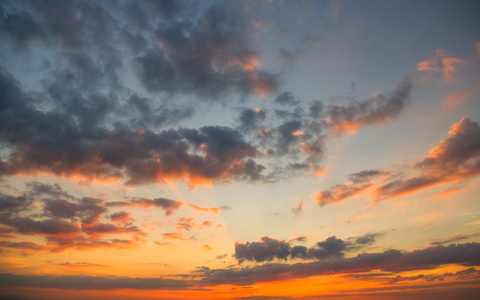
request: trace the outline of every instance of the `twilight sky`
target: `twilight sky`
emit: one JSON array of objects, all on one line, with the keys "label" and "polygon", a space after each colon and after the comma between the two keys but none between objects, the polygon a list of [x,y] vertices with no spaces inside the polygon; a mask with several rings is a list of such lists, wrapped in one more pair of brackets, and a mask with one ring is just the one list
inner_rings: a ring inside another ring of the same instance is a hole
[{"label": "twilight sky", "polygon": [[480,13],[479,1],[352,1],[304,1],[254,0],[248,1],[0,0],[0,300],[55,299],[343,299],[475,299],[480,293]]}]

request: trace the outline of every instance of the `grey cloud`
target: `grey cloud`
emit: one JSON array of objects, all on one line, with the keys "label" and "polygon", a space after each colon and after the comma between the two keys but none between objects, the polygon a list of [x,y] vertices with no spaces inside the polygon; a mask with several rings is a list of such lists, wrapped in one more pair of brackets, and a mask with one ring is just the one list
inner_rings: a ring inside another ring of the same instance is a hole
[{"label": "grey cloud", "polygon": [[44,246],[31,242],[14,242],[4,241],[0,241],[0,247],[5,247],[18,249],[27,250],[35,250],[33,251],[43,250],[44,248]]},{"label": "grey cloud", "polygon": [[323,103],[319,100],[313,100],[310,105],[309,108],[309,112],[311,117],[315,120],[319,119],[323,111],[324,107]]},{"label": "grey cloud", "polygon": [[303,278],[313,276],[327,275],[333,273],[340,274],[344,273],[367,272],[373,270],[379,270],[393,272],[411,271],[416,270],[429,269],[448,264],[457,264],[469,266],[476,266],[480,265],[480,256],[478,255],[480,248],[480,244],[476,243],[468,243],[464,244],[452,244],[446,247],[440,246],[405,252],[397,250],[389,250],[377,253],[364,253],[350,258],[339,257],[332,259],[320,260],[311,262],[290,264],[271,263],[253,267],[230,269],[212,269],[204,270],[204,275],[203,282],[210,284],[230,284],[241,285],[280,280],[285,280]]},{"label": "grey cloud", "polygon": [[33,234],[56,235],[71,234],[79,232],[78,226],[74,223],[68,221],[62,220],[49,219],[43,220],[35,220],[31,218],[27,217],[12,217],[8,215],[2,214],[0,217],[0,224],[6,225],[12,227],[16,229],[18,233],[25,234]]},{"label": "grey cloud", "polygon": [[184,204],[180,201],[172,200],[164,198],[156,198],[152,199],[142,198],[135,198],[128,201],[118,201],[108,202],[104,205],[109,206],[129,206],[136,207],[134,206],[143,207],[158,207],[164,209],[167,216],[173,214],[173,212],[182,206]]},{"label": "grey cloud", "polygon": [[321,242],[318,242],[315,247],[308,249],[308,256],[318,259],[322,259],[334,257],[344,257],[344,252],[347,248],[348,244],[344,241],[333,236]]},{"label": "grey cloud", "polygon": [[265,236],[261,238],[261,242],[247,242],[246,244],[238,243],[235,244],[235,258],[241,262],[244,260],[257,261],[257,262],[270,261],[275,258],[282,259],[287,259],[290,253],[289,247],[289,243],[279,240],[273,239]]},{"label": "grey cloud", "polygon": [[[256,149],[244,140],[240,132],[226,127],[208,126],[197,129],[166,130],[156,133],[149,130],[135,131],[123,126],[118,126],[111,130],[104,129],[99,123],[103,115],[111,105],[100,100],[87,109],[88,103],[83,103],[78,99],[63,106],[64,112],[45,112],[37,110],[31,105],[34,101],[20,89],[18,82],[7,73],[2,72],[0,79],[0,87],[4,87],[0,113],[1,136],[12,148],[9,159],[0,161],[0,174],[5,175],[43,171],[62,176],[80,175],[89,178],[112,179],[127,178],[129,184],[139,184],[155,182],[161,182],[163,177],[174,179],[204,178],[210,180],[226,180],[230,179],[257,180],[262,177],[259,173],[265,168],[252,160],[258,153]],[[201,145],[204,144],[205,156],[199,154]],[[72,115],[78,114],[77,120],[72,120]],[[197,153],[190,152],[192,148],[197,149]],[[93,116],[88,113],[95,110]]]},{"label": "grey cloud", "polygon": [[279,104],[293,106],[293,105],[297,105],[299,102],[299,101],[295,99],[294,95],[290,92],[287,91],[282,93],[275,98],[274,102]]},{"label": "grey cloud", "polygon": [[[363,240],[356,240],[355,243],[345,241],[334,236],[329,237],[323,241],[316,243],[315,246],[308,248],[304,246],[292,246],[292,242],[299,241],[306,241],[305,237],[296,238],[288,242],[271,238],[264,236],[259,242],[235,243],[235,257],[240,263],[246,260],[258,262],[270,261],[276,258],[285,260],[289,258],[294,259],[307,259],[322,260],[343,257],[346,252],[361,248]],[[373,243],[374,239],[370,242]]]},{"label": "grey cloud", "polygon": [[386,172],[378,170],[368,169],[370,170],[365,170],[355,173],[353,173],[348,176],[350,180],[354,183],[359,183],[368,182],[373,178],[378,176],[390,174]]},{"label": "grey cloud", "polygon": [[372,97],[355,103],[349,106],[333,105],[329,106],[327,113],[328,118],[327,123],[334,134],[339,134],[365,125],[382,123],[390,120],[399,114],[410,101],[410,95],[414,84],[407,78],[403,78],[396,86],[390,94],[377,94]]},{"label": "grey cloud", "polygon": [[464,118],[453,125],[452,130],[448,133],[452,136],[445,140],[441,141],[441,145],[433,148],[427,156],[415,164],[416,168],[420,170],[420,174],[406,179],[399,179],[388,182],[377,188],[376,193],[379,199],[383,199],[390,198],[409,193],[429,187],[433,185],[457,181],[479,175],[480,173],[480,128],[477,122],[472,121],[468,118]]},{"label": "grey cloud", "polygon": [[239,128],[240,130],[249,132],[255,129],[259,129],[260,124],[266,119],[266,112],[263,110],[253,110],[255,109],[245,108],[247,109],[242,110],[239,117],[239,124],[240,122]]},{"label": "grey cloud", "polygon": [[210,7],[201,15],[196,23],[186,20],[175,21],[158,28],[156,35],[162,44],[161,49],[151,51],[136,58],[137,73],[145,87],[153,92],[160,92],[175,93],[180,91],[194,93],[204,99],[210,101],[216,99],[233,91],[245,94],[264,92],[268,93],[276,89],[278,85],[276,76],[257,70],[251,64],[256,58],[256,53],[248,36],[246,25],[235,13],[219,5]]},{"label": "grey cloud", "polygon": [[7,286],[26,287],[56,288],[61,289],[87,289],[100,290],[119,289],[126,288],[144,290],[156,290],[154,289],[168,290],[185,289],[193,285],[188,280],[155,278],[150,277],[136,278],[119,277],[113,278],[105,277],[83,276],[55,276],[45,275],[41,276],[4,274],[0,274],[1,282]]},{"label": "grey cloud", "polygon": [[24,210],[29,209],[29,207],[32,202],[32,200],[25,196],[16,196],[18,197],[13,196],[0,194],[0,212],[6,212],[10,213],[17,212]]},{"label": "grey cloud", "polygon": [[362,245],[370,245],[374,243],[378,237],[382,235],[379,233],[371,233],[361,236],[357,237],[355,240],[356,243]]}]

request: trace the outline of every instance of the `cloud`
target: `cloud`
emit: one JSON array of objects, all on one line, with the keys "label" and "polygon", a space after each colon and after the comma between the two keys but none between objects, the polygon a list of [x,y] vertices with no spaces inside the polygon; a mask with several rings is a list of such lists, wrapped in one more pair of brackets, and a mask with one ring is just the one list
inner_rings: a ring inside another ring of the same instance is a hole
[{"label": "cloud", "polygon": [[57,288],[58,289],[84,289],[101,290],[122,289],[153,290],[159,289],[162,290],[172,290],[185,289],[193,285],[188,280],[176,279],[170,279],[146,277],[142,278],[116,277],[73,276],[59,276],[43,275],[44,276],[26,275],[0,274],[1,282],[7,286],[26,287]]},{"label": "cloud", "polygon": [[312,194],[312,198],[321,206],[326,206],[324,205],[340,202],[361,192],[372,185],[368,183],[363,185],[357,186],[352,185],[338,184],[334,186],[329,190],[325,191],[320,191],[313,195]]},{"label": "cloud", "polygon": [[174,211],[181,207],[184,204],[180,201],[172,200],[164,198],[156,198],[152,199],[146,198],[135,198],[128,201],[117,201],[109,202],[104,205],[109,206],[132,207],[143,207],[145,208],[156,207],[164,209],[167,216],[172,215]]},{"label": "cloud", "polygon": [[63,220],[50,219],[42,220],[35,220],[31,218],[27,217],[11,217],[5,214],[0,214],[0,224],[6,225],[15,228],[18,233],[30,235],[38,234],[47,235],[68,235],[76,233],[80,231],[78,224],[69,221]]},{"label": "cloud", "polygon": [[271,74],[258,70],[259,65],[256,52],[253,48],[248,33],[248,24],[232,11],[220,5],[214,5],[201,12],[196,22],[185,19],[165,24],[154,31],[159,46],[136,58],[135,63],[137,74],[144,86],[151,92],[158,92],[175,93],[180,92],[193,93],[203,99],[211,101],[232,92],[239,92],[243,94],[256,93],[262,95],[270,93],[276,90],[278,86],[277,78]]},{"label": "cloud", "polygon": [[311,196],[321,207],[328,204],[337,203],[354,196],[359,193],[367,189],[373,185],[371,181],[378,177],[389,175],[390,173],[384,171],[378,170],[369,169],[348,175],[350,182],[343,184],[339,184],[335,185],[329,189],[318,192]]},{"label": "cloud", "polygon": [[369,234],[366,234],[362,236],[356,238],[355,241],[357,244],[364,245],[370,245],[374,243],[375,242],[377,237],[381,236],[381,234],[379,233],[373,233]]},{"label": "cloud", "polygon": [[[91,197],[77,198],[64,191],[58,184],[51,185],[34,182],[26,184],[25,194],[17,197],[2,195],[0,203],[3,209],[0,215],[0,224],[2,224],[2,236],[7,239],[0,247],[24,249],[30,251],[49,251],[54,252],[63,251],[70,248],[85,249],[100,247],[115,247],[120,248],[131,247],[143,242],[143,238],[146,234],[138,227],[133,224],[134,220],[128,212],[117,212],[109,216],[106,215],[107,209],[103,200]],[[29,244],[25,242],[16,242],[23,235],[33,235],[44,239],[45,244]],[[128,235],[129,239],[104,238],[116,234]],[[100,221],[102,217],[113,220],[114,224]]]},{"label": "cloud", "polygon": [[243,109],[240,113],[239,120],[240,126],[239,124],[239,129],[242,131],[248,132],[259,129],[261,124],[266,118],[266,114],[265,110],[255,109],[245,108],[247,109]]},{"label": "cloud", "polygon": [[297,279],[334,273],[339,274],[366,272],[377,270],[389,272],[401,272],[436,268],[443,265],[454,264],[469,266],[480,266],[480,258],[478,254],[480,243],[466,243],[464,244],[452,244],[448,246],[437,246],[408,252],[396,250],[391,250],[375,253],[363,253],[353,257],[346,257],[337,256],[337,258],[321,260],[311,262],[290,264],[282,263],[270,263],[258,266],[232,269],[210,269],[204,270],[204,277],[202,281],[209,284],[225,284],[244,285],[272,281]]},{"label": "cloud", "polygon": [[467,118],[465,118],[454,124],[449,132],[450,137],[448,139],[441,141],[441,145],[431,149],[428,155],[414,165],[420,172],[420,174],[411,178],[395,180],[378,187],[375,193],[381,199],[390,198],[414,192],[435,185],[459,181],[480,174],[480,128],[477,123]]},{"label": "cloud", "polygon": [[361,183],[368,182],[375,177],[388,175],[389,173],[384,171],[378,170],[368,169],[370,170],[365,170],[355,173],[353,173],[348,176],[351,181],[355,184]]},{"label": "cloud", "polygon": [[435,73],[442,73],[443,77],[446,82],[451,82],[458,68],[467,64],[467,62],[461,59],[453,57],[446,56],[445,51],[438,49],[434,51],[435,55],[428,60],[418,63],[417,70],[423,72],[425,72],[431,75]]},{"label": "cloud", "polygon": [[130,213],[125,211],[121,211],[115,213],[110,216],[110,219],[115,222],[123,223],[123,224],[133,220],[133,219]]},{"label": "cloud", "polygon": [[46,248],[44,246],[31,242],[14,242],[4,241],[0,241],[0,247],[5,247],[18,249],[27,250],[32,250],[36,251],[43,250]]},{"label": "cloud", "polygon": [[287,259],[290,253],[289,247],[289,243],[279,240],[273,239],[265,236],[260,238],[261,242],[248,242],[244,244],[236,242],[235,245],[235,257],[240,263],[244,260],[257,261],[257,262],[270,261],[275,258],[282,259]]},{"label": "cloud", "polygon": [[31,205],[32,201],[32,200],[25,196],[12,196],[8,195],[0,194],[0,212],[3,213],[9,213],[18,212],[27,209]]},{"label": "cloud", "polygon": [[286,242],[286,241],[274,239],[266,236],[262,237],[259,242],[235,243],[235,258],[241,263],[245,260],[258,262],[271,261],[275,259],[283,260],[292,259],[297,259],[320,260],[336,258],[344,256],[346,251],[357,250],[368,244],[372,244],[375,240],[378,234],[370,234],[354,239],[352,242],[339,239],[334,236],[329,237],[323,241],[317,243],[312,247],[308,248],[304,246],[291,246],[295,242],[303,242],[307,240],[307,237],[298,237]]},{"label": "cloud", "polygon": [[384,123],[391,120],[399,114],[410,101],[410,96],[413,86],[413,84],[409,78],[404,78],[398,82],[393,91],[389,94],[376,94],[370,98],[359,101],[349,106],[335,105],[328,106],[326,123],[330,128],[334,136],[345,132],[352,133],[356,132],[358,128],[367,125]]},{"label": "cloud", "polygon": [[[446,239],[436,240],[430,243],[432,245],[440,245],[449,244],[453,242],[456,242],[469,239],[472,236],[466,235],[456,235],[454,236]],[[475,236],[479,234],[475,234],[474,236]]]},{"label": "cloud", "polygon": [[287,91],[282,93],[275,98],[274,102],[282,105],[286,105],[291,106],[296,105],[300,102],[297,100],[296,100],[294,96],[291,92]]}]

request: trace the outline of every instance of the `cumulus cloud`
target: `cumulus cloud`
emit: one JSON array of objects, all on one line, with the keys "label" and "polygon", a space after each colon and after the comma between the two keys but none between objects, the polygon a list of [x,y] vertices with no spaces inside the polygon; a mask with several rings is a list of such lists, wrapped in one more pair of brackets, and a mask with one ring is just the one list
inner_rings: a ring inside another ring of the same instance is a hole
[{"label": "cumulus cloud", "polygon": [[235,258],[241,262],[244,260],[257,261],[257,262],[270,261],[275,258],[282,259],[287,259],[290,253],[289,247],[289,243],[281,240],[273,239],[265,236],[260,238],[261,242],[248,242],[244,244],[240,243],[235,243]]},{"label": "cumulus cloud", "polygon": [[298,246],[300,245],[292,246],[293,242],[305,242],[308,237],[298,237],[293,239],[288,242],[267,237],[262,237],[259,242],[235,243],[235,258],[241,263],[245,260],[258,262],[271,261],[275,259],[283,260],[292,259],[298,259],[321,260],[344,257],[345,253],[353,250],[357,250],[368,244],[372,244],[375,240],[378,234],[370,234],[354,239],[349,239],[350,241],[345,241],[334,236],[329,237],[323,241],[317,243],[312,247]]}]

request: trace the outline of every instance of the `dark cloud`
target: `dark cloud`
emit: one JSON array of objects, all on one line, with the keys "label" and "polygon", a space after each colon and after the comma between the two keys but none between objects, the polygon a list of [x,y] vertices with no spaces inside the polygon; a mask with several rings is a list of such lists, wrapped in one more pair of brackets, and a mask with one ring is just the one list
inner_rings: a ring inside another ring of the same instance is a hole
[{"label": "dark cloud", "polygon": [[313,120],[315,120],[319,119],[323,111],[324,106],[322,102],[319,100],[313,100],[310,105],[309,108],[309,113]]},{"label": "dark cloud", "polygon": [[49,219],[43,220],[35,220],[31,218],[27,217],[11,217],[10,215],[2,214],[0,216],[0,224],[6,225],[16,229],[18,233],[22,234],[33,235],[37,234],[48,235],[67,235],[76,233],[80,231],[78,225],[72,222],[64,220]]},{"label": "dark cloud", "polygon": [[340,258],[344,256],[346,252],[359,249],[366,244],[372,244],[375,240],[376,234],[370,234],[356,239],[351,242],[342,240],[332,236],[320,242],[318,242],[312,247],[308,248],[304,246],[292,246],[292,242],[303,242],[308,239],[305,237],[298,237],[287,242],[267,237],[262,237],[260,242],[235,243],[235,257],[240,263],[246,260],[258,262],[270,261],[276,258],[285,260],[289,258],[294,259],[323,260],[327,259]]},{"label": "dark cloud", "polygon": [[240,125],[239,126],[239,130],[248,132],[253,130],[260,129],[260,125],[266,118],[266,114],[265,110],[255,109],[246,108],[240,112],[239,121]]},{"label": "dark cloud", "polygon": [[[103,200],[91,197],[77,198],[67,193],[57,184],[52,185],[35,182],[26,183],[26,190],[23,196],[16,197],[5,195],[0,198],[4,213],[0,214],[2,237],[13,240],[4,242],[0,247],[22,249],[28,252],[45,250],[55,252],[70,248],[85,249],[99,247],[111,247],[122,248],[134,246],[141,242],[146,234],[138,227],[133,224],[134,220],[128,212],[117,212],[110,216],[106,216],[107,209]],[[29,244],[25,242],[16,242],[23,235],[35,235],[41,237],[46,241],[45,245],[37,244]],[[121,234],[127,235],[131,239],[106,239],[104,235]],[[115,222],[114,224],[101,222],[102,217],[110,219]],[[163,201],[155,201],[157,205],[169,205]],[[32,207],[33,201],[43,205]]]},{"label": "dark cloud", "polygon": [[31,13],[26,11],[15,13],[9,10],[5,2],[0,7],[0,34],[10,42],[15,49],[22,49],[27,47],[32,43],[38,42],[44,40],[47,33],[43,32],[39,24]]},{"label": "dark cloud", "polygon": [[289,241],[290,243],[293,242],[305,242],[309,239],[308,238],[307,236],[298,236],[300,237],[296,237],[292,239]]},{"label": "dark cloud", "polygon": [[85,289],[100,290],[121,289],[156,290],[154,289],[169,290],[185,289],[193,285],[186,280],[178,279],[168,279],[147,277],[139,278],[115,277],[117,278],[105,277],[79,276],[57,276],[43,275],[44,276],[26,275],[0,274],[1,282],[5,285],[12,287],[37,287],[46,288],[69,289]]},{"label": "dark cloud", "polygon": [[[451,243],[469,239],[471,236],[469,235],[456,235],[450,238],[439,240],[434,241],[429,244],[433,245],[438,245],[449,244]],[[477,236],[480,235],[480,234],[476,234],[472,236]]]},{"label": "dark cloud", "polygon": [[164,209],[167,216],[173,214],[173,212],[182,206],[184,202],[162,198],[156,198],[152,199],[144,198],[136,198],[129,201],[118,201],[110,202],[106,203],[106,206],[122,206],[143,207],[147,208],[152,207],[156,207]]},{"label": "dark cloud", "polygon": [[480,270],[476,269],[472,267],[471,268],[465,269],[454,273],[448,272],[441,274],[426,274],[428,275],[421,274],[414,276],[404,276],[398,275],[387,282],[391,284],[406,281],[413,281],[422,280],[430,282],[439,281],[443,281],[449,278],[456,278],[457,280],[472,279],[480,279]]},{"label": "dark cloud", "polygon": [[294,134],[299,131],[302,127],[302,123],[296,120],[290,121],[284,123],[280,125],[277,129],[279,136],[276,147],[276,152],[281,155],[290,154],[292,151],[292,146],[296,145],[296,142],[298,142],[298,136]]},{"label": "dark cloud", "polygon": [[32,250],[36,251],[43,250],[45,247],[41,245],[31,242],[14,242],[4,241],[0,241],[0,247],[5,247],[18,249],[27,250]]},{"label": "dark cloud", "polygon": [[[181,179],[188,181],[226,180],[230,179],[257,180],[261,178],[260,172],[265,168],[261,165],[256,163],[250,158],[258,155],[256,149],[243,140],[241,133],[228,127],[208,126],[199,129],[165,130],[157,133],[147,130],[132,130],[120,126],[112,130],[105,129],[99,124],[103,111],[108,111],[109,103],[103,109],[101,99],[88,109],[84,109],[85,103],[78,99],[68,105],[63,112],[45,112],[38,110],[30,104],[35,102],[20,89],[19,83],[4,71],[0,77],[0,87],[4,87],[0,113],[1,137],[13,149],[7,160],[0,161],[0,174],[7,175],[43,172],[52,173],[59,176],[70,176],[79,175],[87,178],[108,179],[116,179],[127,178],[130,185]],[[72,120],[72,116],[78,115],[77,121]],[[197,153],[190,152],[193,147]]]},{"label": "dark cloud", "polygon": [[370,245],[374,243],[378,237],[382,235],[379,233],[369,233],[371,234],[366,234],[362,236],[357,237],[355,240],[356,244],[363,245]]},{"label": "dark cloud", "polygon": [[261,237],[261,242],[248,242],[245,244],[239,243],[235,243],[235,258],[241,262],[245,260],[260,262],[273,260],[274,258],[283,259],[287,259],[290,254],[289,243],[285,242],[285,241],[273,239],[265,236],[266,237]]},{"label": "dark cloud", "polygon": [[7,212],[8,213],[18,212],[29,208],[30,204],[32,203],[31,199],[30,199],[25,196],[16,196],[18,197],[13,196],[0,194],[0,212],[3,213]]},{"label": "dark cloud", "polygon": [[293,105],[297,105],[299,102],[299,101],[295,99],[294,95],[290,92],[287,91],[282,93],[275,98],[274,102],[279,104],[293,106]]},{"label": "dark cloud", "polygon": [[394,90],[389,94],[377,94],[372,97],[355,103],[349,106],[333,105],[329,105],[327,113],[327,123],[334,135],[346,132],[355,132],[358,128],[366,125],[382,123],[390,120],[399,114],[410,101],[410,94],[414,84],[408,78],[404,78],[398,82]]},{"label": "dark cloud", "polygon": [[457,264],[469,266],[476,266],[480,265],[480,256],[478,255],[480,248],[480,244],[476,243],[467,243],[465,244],[452,244],[448,246],[437,246],[409,252],[404,252],[397,250],[389,250],[377,253],[365,253],[352,257],[347,258],[338,256],[335,258],[303,263],[289,264],[271,263],[263,265],[252,267],[229,269],[212,269],[204,270],[204,275],[203,282],[211,284],[227,284],[244,285],[270,281],[286,280],[331,274],[332,273],[340,274],[347,273],[366,272],[374,270],[378,270],[392,272],[400,272],[427,269],[431,269],[439,266],[451,264]]},{"label": "dark cloud", "polygon": [[472,121],[468,118],[464,118],[459,122],[454,124],[449,132],[451,137],[445,140],[441,141],[441,145],[431,149],[429,154],[415,165],[420,172],[419,175],[405,179],[400,179],[386,183],[376,189],[376,194],[379,199],[390,198],[417,191],[434,185],[457,181],[471,177],[480,174],[480,128],[477,122]]},{"label": "dark cloud", "polygon": [[47,211],[53,216],[61,218],[73,218],[77,213],[80,209],[80,205],[76,203],[65,200],[60,199],[56,199],[56,200],[49,201],[46,203],[45,210]]},{"label": "dark cloud", "polygon": [[26,183],[26,187],[28,191],[28,193],[31,197],[35,197],[46,196],[56,198],[60,198],[75,199],[75,197],[71,195],[60,187],[60,185],[56,184],[51,185],[49,184],[44,184],[40,182],[32,181],[34,182],[30,182]]},{"label": "dark cloud", "polygon": [[303,259],[309,259],[308,248],[304,246],[293,246],[290,250],[290,254],[292,259],[300,258]]},{"label": "dark cloud", "polygon": [[259,64],[249,36],[246,23],[233,12],[220,5],[216,5],[208,8],[202,13],[196,22],[186,19],[179,20],[160,25],[155,32],[160,46],[136,58],[135,63],[140,80],[147,89],[153,92],[166,92],[170,94],[180,92],[193,93],[202,98],[211,101],[232,92],[239,92],[243,94],[255,93],[260,94],[267,94],[277,89],[279,80],[274,75],[258,70]]},{"label": "dark cloud", "polygon": [[374,170],[370,169],[371,170],[365,170],[355,173],[353,173],[348,176],[351,181],[356,184],[358,183],[369,182],[372,178],[384,175],[388,175],[390,173],[378,170]]},{"label": "dark cloud", "polygon": [[111,215],[110,218],[112,221],[117,222],[125,223],[132,220],[131,214],[129,212],[123,211],[119,211],[121,212],[117,212]]}]

